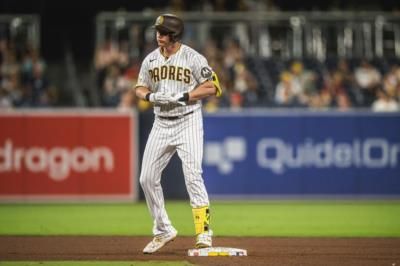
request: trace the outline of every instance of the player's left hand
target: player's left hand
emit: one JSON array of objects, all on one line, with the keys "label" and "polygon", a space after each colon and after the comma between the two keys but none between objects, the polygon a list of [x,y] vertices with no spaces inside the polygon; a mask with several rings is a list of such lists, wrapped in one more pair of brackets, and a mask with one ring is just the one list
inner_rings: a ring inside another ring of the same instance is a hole
[{"label": "player's left hand", "polygon": [[154,93],[150,93],[149,97],[149,101],[155,104],[166,105],[164,104],[169,104],[169,103],[171,100],[172,95],[170,93],[164,92],[156,92]]},{"label": "player's left hand", "polygon": [[187,105],[187,104],[189,100],[189,93],[185,92],[186,93],[179,93],[171,96],[171,98],[170,102],[173,103],[183,106]]}]

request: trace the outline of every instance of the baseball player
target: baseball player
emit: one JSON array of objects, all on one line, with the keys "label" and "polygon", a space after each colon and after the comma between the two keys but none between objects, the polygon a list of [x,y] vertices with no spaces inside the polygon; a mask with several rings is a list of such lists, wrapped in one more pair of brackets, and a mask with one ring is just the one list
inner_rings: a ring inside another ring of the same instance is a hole
[{"label": "baseball player", "polygon": [[175,152],[177,152],[182,162],[183,171],[187,190],[190,198],[195,227],[196,239],[195,248],[212,247],[212,231],[209,226],[210,222],[209,199],[202,177],[203,135],[203,122],[201,108],[201,99],[213,95],[221,96],[221,89],[217,77],[208,64],[206,58],[185,44],[181,43],[184,27],[183,21],[177,16],[170,14],[165,14],[158,17],[155,24],[157,42],[159,47],[149,54],[143,60],[135,90],[138,97],[154,103],[155,120],[144,151],[140,180],[149,210],[154,221],[153,231],[154,239],[142,250],[146,254],[154,253],[177,236],[177,230],[173,227],[165,209],[163,193],[160,182],[162,172]]}]

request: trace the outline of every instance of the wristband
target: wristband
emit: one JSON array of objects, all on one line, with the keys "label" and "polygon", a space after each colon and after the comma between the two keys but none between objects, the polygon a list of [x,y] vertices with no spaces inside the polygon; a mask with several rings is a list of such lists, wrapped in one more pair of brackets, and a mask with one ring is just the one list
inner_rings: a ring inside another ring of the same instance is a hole
[{"label": "wristband", "polygon": [[189,100],[189,92],[188,94],[187,92],[183,94],[183,98],[182,96],[179,100],[184,102],[188,102]]},{"label": "wristband", "polygon": [[150,98],[151,92],[150,92],[145,95],[145,99],[146,101],[150,101]]}]

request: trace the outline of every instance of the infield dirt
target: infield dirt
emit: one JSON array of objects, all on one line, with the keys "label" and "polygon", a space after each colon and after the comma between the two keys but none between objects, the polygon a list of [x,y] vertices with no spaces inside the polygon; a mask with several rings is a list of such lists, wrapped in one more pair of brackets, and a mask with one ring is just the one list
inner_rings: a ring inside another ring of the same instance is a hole
[{"label": "infield dirt", "polygon": [[39,261],[70,260],[79,261],[83,260],[94,261],[144,261],[148,260],[165,261],[188,261],[196,265],[390,265],[400,266],[400,238],[284,238],[250,237],[214,237],[214,246],[223,246],[247,249],[248,257],[187,257],[187,250],[193,247],[194,237],[178,237],[175,241],[167,245],[156,254],[148,255],[142,255],[142,249],[152,237],[117,236],[113,237],[107,236],[48,236],[44,237],[26,236],[0,236],[0,261]]}]

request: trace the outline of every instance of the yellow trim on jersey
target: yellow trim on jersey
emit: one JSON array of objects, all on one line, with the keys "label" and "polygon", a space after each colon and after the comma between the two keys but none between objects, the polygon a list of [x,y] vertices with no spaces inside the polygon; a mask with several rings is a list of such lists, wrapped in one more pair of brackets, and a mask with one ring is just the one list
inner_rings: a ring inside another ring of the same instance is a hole
[{"label": "yellow trim on jersey", "polygon": [[216,96],[219,97],[222,95],[222,88],[221,88],[217,74],[213,71],[212,74],[212,81],[214,85],[216,88]]}]

